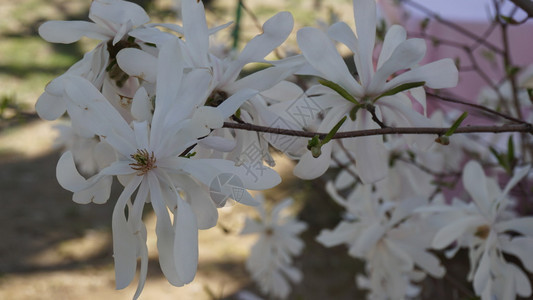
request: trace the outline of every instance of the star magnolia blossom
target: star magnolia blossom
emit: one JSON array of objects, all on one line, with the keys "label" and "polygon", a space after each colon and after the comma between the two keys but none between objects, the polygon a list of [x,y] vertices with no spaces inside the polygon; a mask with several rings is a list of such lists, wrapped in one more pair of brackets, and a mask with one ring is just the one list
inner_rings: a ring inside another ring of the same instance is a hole
[{"label": "star magnolia blossom", "polygon": [[[128,32],[134,28],[151,21],[145,11],[138,5],[127,1],[117,0],[94,0],[90,6],[89,18],[95,22],[79,21],[49,21],[42,24],[39,28],[39,35],[48,42],[69,44],[77,41],[84,36],[102,41],[91,51],[84,55],[83,59],[78,62],[69,69],[66,74],[55,79],[46,87],[45,91],[39,98],[36,105],[36,110],[40,117],[47,120],[55,120],[65,112],[67,100],[63,98],[64,80],[66,76],[81,76],[90,81],[100,90],[104,85],[108,75],[106,68],[112,67],[110,53],[112,47],[121,48],[120,42],[127,44],[125,40],[128,36]],[[132,82],[126,82],[121,91],[122,95],[130,96]],[[121,106],[117,103],[113,103],[118,110]]]},{"label": "star magnolia blossom", "polygon": [[[209,134],[211,130],[222,126],[222,120],[235,111],[237,106],[248,99],[252,93],[243,89],[217,108],[199,106],[206,100],[205,88],[210,80],[210,74],[204,70],[193,70],[184,75],[179,62],[176,58],[178,42],[170,40],[161,50],[159,57],[157,96],[152,122],[133,122],[130,127],[102,94],[88,81],[80,77],[67,77],[65,88],[69,115],[105,140],[115,150],[117,158],[95,175],[87,180],[78,174],[70,152],[66,152],[57,163],[57,179],[64,189],[74,192],[73,200],[79,203],[105,203],[109,197],[112,176],[117,176],[126,187],[115,204],[112,221],[114,254],[117,288],[123,288],[129,285],[135,274],[137,257],[141,257],[141,276],[135,298],[139,296],[145,282],[147,267],[146,230],[141,220],[144,203],[150,202],[157,216],[156,232],[158,237],[159,258],[161,269],[170,283],[179,286],[189,283],[195,276],[198,259],[198,229],[206,229],[215,225],[218,217],[215,203],[211,199],[207,187],[221,174],[231,174],[239,178],[242,185],[239,193],[224,190],[220,191],[242,203],[250,205],[257,204],[244,188],[260,189],[273,187],[280,182],[279,175],[270,169],[264,168],[260,180],[252,181],[246,175],[246,170],[236,166],[231,161],[216,159],[198,159],[183,157],[185,150],[197,143],[198,139]],[[136,199],[132,203],[130,198],[137,189]],[[170,218],[167,208],[173,213],[174,222]],[[127,205],[128,217],[124,214]]]},{"label": "star magnolia blossom", "polygon": [[[343,22],[335,23],[328,31],[328,35],[315,28],[304,28],[298,31],[298,43],[307,61],[314,69],[310,74],[324,78],[339,86],[352,96],[350,101],[331,89],[323,86],[318,86],[309,90],[307,94],[320,95],[315,100],[327,111],[318,131],[327,132],[345,116],[355,117],[354,121],[347,120],[339,131],[347,131],[379,128],[368,110],[363,108],[357,110],[357,106],[374,106],[376,115],[386,123],[397,126],[432,126],[429,120],[412,109],[410,99],[402,92],[391,96],[381,97],[384,93],[406,84],[413,83],[423,84],[431,88],[445,88],[457,85],[458,73],[452,59],[444,59],[422,66],[417,66],[424,56],[426,51],[425,41],[421,39],[406,39],[406,32],[401,26],[393,25],[387,32],[377,64],[377,69],[374,69],[373,57],[376,27],[376,5],[374,0],[354,0],[353,5],[356,28],[356,34]],[[369,136],[342,140],[343,144],[348,150],[353,152],[357,163],[358,176],[366,183],[378,181],[386,176],[388,165],[387,152],[381,136]],[[311,179],[322,175],[330,165],[332,146],[330,142],[322,147],[322,155],[316,159],[309,152],[303,156],[295,169],[295,175],[305,179]],[[331,39],[345,44],[354,54],[355,65],[359,76],[357,81],[351,74]],[[425,94],[420,88],[410,90],[414,97],[425,108]],[[424,136],[416,142],[421,147],[429,147],[428,140],[423,140]],[[389,80],[390,75],[408,69],[406,71]]]},{"label": "star magnolia blossom", "polygon": [[[508,192],[529,172],[529,167],[518,170],[508,183],[502,193],[496,181],[486,177],[482,168],[476,161],[470,161],[465,167],[463,175],[463,184],[473,201],[469,206],[445,207],[440,208],[442,214],[449,216],[452,221],[440,229],[435,236],[432,244],[434,248],[440,249],[444,248],[457,240],[456,248],[468,246],[471,266],[471,271],[467,279],[473,280],[474,291],[484,300],[495,299],[512,299],[519,295],[523,297],[530,297],[532,292],[531,286],[526,274],[514,264],[507,262],[502,253],[506,253],[517,257],[529,272],[533,272],[533,263],[530,252],[533,247],[533,217],[511,218],[504,213],[510,203],[507,197]],[[439,212],[439,207],[434,209]],[[518,234],[510,234],[511,231]]]},{"label": "star magnolia blossom", "polygon": [[429,248],[432,234],[424,230],[420,220],[414,217],[414,210],[427,202],[419,198],[406,199],[396,202],[380,201],[372,191],[371,185],[359,185],[352,191],[347,200],[340,196],[335,189],[334,185],[330,182],[327,186],[328,192],[336,202],[347,209],[351,220],[342,221],[332,230],[323,230],[317,238],[319,242],[328,247],[346,244],[349,248],[348,252],[351,256],[366,260],[369,274],[369,282],[364,286],[370,289],[372,294],[381,295],[386,294],[389,299],[402,298],[408,290],[409,284],[409,278],[415,270],[415,266],[437,278],[444,276],[445,270],[434,255],[425,250]]},{"label": "star magnolia blossom", "polygon": [[[281,12],[272,17],[263,24],[261,33],[250,40],[241,52],[232,59],[231,57],[220,58],[210,52],[209,37],[217,31],[226,27],[227,24],[212,29],[208,29],[203,2],[193,0],[184,0],[182,6],[183,26],[164,24],[151,24],[161,26],[183,35],[185,41],[182,44],[183,58],[187,63],[186,67],[209,69],[213,75],[212,80],[209,86],[210,96],[205,105],[217,106],[231,96],[243,89],[252,89],[257,91],[255,97],[241,106],[240,117],[243,121],[258,125],[283,127],[287,129],[302,129],[298,125],[268,109],[268,104],[259,93],[272,88],[278,83],[294,73],[304,61],[292,58],[279,62],[275,66],[264,69],[242,78],[238,77],[245,65],[255,62],[267,62],[264,58],[286,40],[293,28],[293,18],[289,12]],[[275,143],[277,136],[267,135],[262,135],[249,131],[235,132],[230,142],[218,138],[218,143],[208,143],[214,139],[202,141],[199,145],[210,147],[217,151],[228,152],[228,145],[233,145],[232,150],[226,157],[239,163],[256,163],[241,153],[251,148],[260,149],[261,155],[259,160],[266,160],[271,165],[275,164],[269,154],[268,146],[269,142],[278,149],[283,148]],[[121,50],[117,56],[119,65],[130,75],[135,76],[152,73],[153,65],[145,52],[132,48]],[[157,44],[162,33],[153,28],[140,28],[133,31],[131,35]],[[228,138],[228,129],[220,129],[212,134]],[[295,148],[281,150],[297,152]]]},{"label": "star magnolia blossom", "polygon": [[[252,246],[251,252],[246,264],[248,271],[252,273],[252,277],[259,285],[263,293],[267,294],[271,294],[277,298],[286,298],[290,292],[290,286],[287,279],[295,283],[300,282],[302,278],[301,272],[292,266],[292,256],[298,255],[302,252],[304,245],[302,241],[296,236],[307,228],[307,224],[296,220],[292,217],[288,216],[282,216],[282,212],[293,203],[292,199],[286,199],[274,207],[269,214],[262,205],[257,208],[260,217],[257,221],[247,218],[245,225],[240,234],[259,234],[259,238],[256,243]],[[260,203],[264,203],[263,197],[258,195],[257,199]]]}]

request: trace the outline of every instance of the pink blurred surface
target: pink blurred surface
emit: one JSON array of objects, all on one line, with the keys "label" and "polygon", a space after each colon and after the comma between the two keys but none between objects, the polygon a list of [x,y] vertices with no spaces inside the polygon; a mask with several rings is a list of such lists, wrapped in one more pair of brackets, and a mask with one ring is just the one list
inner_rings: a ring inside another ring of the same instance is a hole
[{"label": "pink blurred surface", "polygon": [[[482,36],[489,27],[495,11],[491,0],[415,0],[410,2],[420,5],[437,14],[443,19],[452,23],[477,36]],[[528,22],[518,26],[509,26],[508,33],[512,63],[517,66],[525,68],[533,62],[533,22]],[[404,2],[403,7],[398,7],[391,4],[391,0],[379,0],[383,13],[392,23],[400,23],[405,26],[411,36],[417,36],[421,31],[420,23],[429,15],[412,5]],[[481,88],[489,84],[475,71],[464,70],[460,72],[459,85],[448,91],[462,98],[475,102]],[[498,83],[504,75],[503,67],[503,60],[500,55],[494,54],[494,61],[489,61],[486,57],[494,52],[481,44],[472,52],[479,67],[494,83]],[[428,41],[428,48],[426,56],[422,64],[448,57],[454,59],[459,58],[461,68],[469,68],[473,65],[467,54],[463,49],[443,44],[436,46]],[[434,19],[430,18],[426,33],[439,39],[470,46],[477,44],[474,39]],[[504,49],[502,35],[500,28],[496,28],[490,35],[486,36],[485,41],[502,50]],[[504,15],[508,15],[514,6],[507,2],[500,8]],[[513,17],[518,20],[524,20],[525,14],[519,9]]]}]

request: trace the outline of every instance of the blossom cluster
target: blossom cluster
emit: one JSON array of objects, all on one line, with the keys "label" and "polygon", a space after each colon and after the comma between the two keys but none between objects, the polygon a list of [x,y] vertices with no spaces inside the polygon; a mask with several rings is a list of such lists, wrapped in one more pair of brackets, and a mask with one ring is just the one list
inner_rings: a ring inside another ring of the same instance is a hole
[{"label": "blossom cluster", "polygon": [[[522,267],[508,260],[502,253],[517,256],[527,271],[533,272],[533,264],[526,254],[533,246],[532,219],[514,214],[511,188],[528,180],[528,161],[508,161],[506,172],[509,182],[502,192],[497,182],[487,177],[481,164],[473,160],[467,163],[469,153],[494,165],[481,141],[454,134],[447,142],[436,143],[433,135],[362,136],[333,141],[334,133],[394,127],[450,127],[449,114],[438,110],[428,117],[425,88],[438,89],[456,86],[459,72],[453,60],[448,58],[421,65],[427,49],[424,39],[408,38],[405,28],[395,24],[389,27],[381,44],[376,42],[377,10],[375,0],[353,0],[355,32],[344,22],[337,22],[325,30],[305,26],[296,33],[301,54],[269,62],[266,57],[283,44],[294,29],[291,13],[279,12],[263,23],[262,33],[251,39],[241,51],[218,52],[211,37],[232,24],[209,28],[202,0],[181,0],[182,25],[153,22],[140,6],[121,0],[93,0],[88,21],[48,21],[39,27],[40,36],[52,43],[72,43],[84,37],[100,40],[99,44],[62,75],[50,82],[36,103],[36,111],[42,119],[55,120],[67,113],[72,125],[62,128],[62,139],[68,149],[58,161],[56,175],[61,186],[72,192],[75,203],[107,203],[114,177],[124,188],[114,205],[112,225],[116,288],[128,287],[135,275],[140,257],[140,278],[134,298],[138,298],[146,282],[148,258],[146,242],[148,233],[141,217],[146,204],[150,204],[157,217],[156,232],[160,266],[169,283],[179,287],[194,281],[198,263],[198,231],[217,225],[218,209],[230,201],[253,206],[262,204],[246,190],[265,190],[276,186],[282,179],[272,168],[275,162],[269,151],[272,147],[298,161],[293,174],[304,180],[319,178],[330,168],[341,170],[325,187],[329,194],[347,212],[335,229],[324,229],[316,239],[325,246],[347,245],[349,255],[365,261],[366,276],[357,276],[357,285],[370,290],[369,299],[397,299],[417,296],[421,290],[416,284],[428,276],[443,278],[447,263],[441,263],[434,251],[445,249],[449,258],[462,247],[469,250],[471,269],[468,279],[472,280],[475,293],[485,299],[532,295],[531,286]],[[299,283],[302,274],[291,265],[293,256],[303,251],[303,242],[296,237],[307,226],[290,218],[284,221],[278,214],[291,203],[287,200],[275,208],[270,216],[260,207],[261,221],[248,220],[242,233],[260,233],[247,265],[264,292],[285,299],[291,290],[286,278]],[[464,194],[446,202],[443,191],[449,178],[461,179],[470,201]],[[336,47],[340,42],[352,52],[357,74],[353,75]],[[230,129],[228,123],[280,129],[271,133]],[[289,80],[297,74],[315,77],[307,90]],[[279,134],[284,130],[294,132],[310,131],[324,133],[308,139]],[[244,67],[254,62],[270,66],[246,76],[240,76]],[[513,159],[515,150],[508,149]]]},{"label": "blossom cluster", "polygon": [[260,286],[263,293],[270,294],[274,297],[284,299],[290,294],[290,288],[289,281],[296,283],[302,281],[302,273],[292,265],[293,256],[301,254],[304,247],[304,242],[296,236],[301,233],[307,228],[307,224],[301,221],[295,219],[291,216],[283,213],[294,201],[289,198],[284,200],[275,206],[269,211],[265,210],[263,197],[260,194],[257,199],[263,204],[257,208],[259,215],[259,219],[253,219],[247,218],[244,227],[241,232],[240,235],[255,234],[259,236],[257,240],[251,249],[246,265],[247,269],[251,272],[253,278]]}]

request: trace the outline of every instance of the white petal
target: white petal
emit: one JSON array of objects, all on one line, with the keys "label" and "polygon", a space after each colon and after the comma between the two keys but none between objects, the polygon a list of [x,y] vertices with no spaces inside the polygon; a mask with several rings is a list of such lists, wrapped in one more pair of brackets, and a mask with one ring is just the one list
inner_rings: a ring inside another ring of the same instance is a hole
[{"label": "white petal", "polygon": [[182,9],[183,27],[186,43],[190,48],[191,52],[193,52],[193,56],[194,62],[197,67],[208,67],[209,36],[203,2],[194,0],[182,0]]},{"label": "white petal", "polygon": [[101,179],[95,184],[93,186],[73,194],[73,201],[80,204],[87,204],[91,202],[98,204],[102,204],[106,202],[109,198],[111,190],[112,180],[112,176],[106,176]]},{"label": "white petal", "polygon": [[463,185],[472,198],[475,203],[482,213],[487,217],[491,216],[491,209],[493,202],[493,197],[489,198],[487,182],[485,174],[481,166],[478,162],[471,160],[473,161],[468,162],[464,169],[462,178],[463,182]]},{"label": "white petal", "polygon": [[527,275],[519,268],[513,264],[509,264],[508,267],[513,270],[513,274],[512,275],[514,280],[513,281],[515,286],[513,287],[516,289],[516,293],[522,297],[530,297],[532,293],[532,290],[530,281]]},{"label": "white petal", "polygon": [[498,223],[494,225],[498,232],[512,231],[520,233],[529,236],[533,237],[533,217],[521,217],[523,218],[518,218]]},{"label": "white petal", "polygon": [[377,69],[381,68],[382,64],[389,59],[393,52],[399,44],[406,40],[406,33],[405,29],[401,26],[395,24],[390,27],[387,32],[385,36],[380,55],[378,60]]},{"label": "white petal", "polygon": [[140,149],[148,149],[149,147],[149,127],[148,123],[146,121],[142,122],[133,122],[135,136],[136,142],[136,146]]},{"label": "white petal", "polygon": [[452,59],[446,58],[415,68],[403,73],[389,81],[386,85],[386,91],[394,87],[407,83],[424,81],[428,87],[437,89],[455,87],[458,81],[458,71],[456,66]]},{"label": "white petal", "polygon": [[426,97],[425,89],[422,87],[419,87],[411,89],[409,91],[413,98],[418,102],[419,102],[423,109],[423,115],[426,116],[427,116],[427,112]]},{"label": "white petal", "polygon": [[106,40],[112,37],[112,32],[94,23],[83,21],[49,21],[42,24],[39,28],[39,34],[41,37],[49,42],[56,43],[63,43],[67,44],[75,42],[85,36],[100,40]]},{"label": "white petal", "polygon": [[148,95],[144,87],[140,87],[135,94],[132,101],[131,113],[136,120],[141,121],[146,121],[150,122],[152,118],[152,104]]},{"label": "white petal", "polygon": [[[282,182],[279,174],[272,169],[258,163],[251,165],[243,164],[239,166],[235,166],[235,163],[231,161],[218,159],[202,159],[192,162],[191,167],[195,165],[194,169],[188,169],[189,172],[203,182],[208,185],[212,182],[205,182],[201,179],[211,178],[212,181],[217,174],[226,173],[230,173],[238,176],[246,189],[261,190],[271,188]],[[207,170],[214,168],[219,171],[214,174],[209,174],[209,176],[201,175],[202,171],[198,169],[203,168]]]},{"label": "white petal", "polygon": [[502,251],[513,255],[520,259],[524,266],[529,272],[533,272],[533,256],[530,254],[533,253],[533,239],[528,237],[516,237],[508,241],[502,241]]},{"label": "white petal", "polygon": [[421,39],[410,39],[399,44],[391,55],[391,56],[376,72],[367,90],[368,93],[377,95],[383,92],[385,92],[384,87],[386,81],[390,76],[396,72],[413,67],[423,58],[426,52],[426,47],[425,40]]},{"label": "white petal", "polygon": [[484,251],[474,276],[473,284],[476,295],[480,295],[485,290],[486,286],[489,282],[490,278],[490,264],[491,266],[490,257],[488,251]]},{"label": "white petal", "polygon": [[[182,286],[184,283],[179,276],[176,269],[174,257],[174,248],[175,230],[172,225],[169,218],[168,211],[163,198],[159,181],[153,172],[149,172],[147,175],[150,188],[150,192],[151,202],[157,217],[156,229],[157,239],[157,246],[159,254],[159,261],[162,272],[170,283],[175,286]],[[177,194],[175,200],[177,206]]]},{"label": "white petal", "polygon": [[235,62],[231,64],[229,68],[225,72],[223,77],[224,77],[227,83],[234,81],[237,77],[244,65],[251,62],[258,62],[263,60],[263,58],[284,42],[291,32],[293,27],[294,22],[292,16],[289,12],[280,12],[275,15],[265,22],[262,27],[263,32],[252,39],[248,43],[240,54]]},{"label": "white petal", "polygon": [[56,168],[56,176],[59,184],[65,189],[71,191],[78,191],[84,189],[87,185],[87,181],[84,177],[80,175],[76,168],[72,152],[68,151],[62,155],[58,161]]},{"label": "white petal", "polygon": [[196,223],[196,217],[188,203],[178,197],[178,211],[175,215],[174,221],[176,233],[174,240],[174,261],[178,275],[184,284],[191,282],[196,274],[196,270],[198,267],[198,227]]},{"label": "white petal", "polygon": [[[382,179],[388,174],[388,153],[384,145],[382,136],[365,136],[355,138],[345,139],[343,142],[349,151],[353,152],[356,162],[357,173],[360,177],[363,183],[372,183]],[[361,109],[357,114],[356,117],[354,130],[371,129],[377,128],[377,124],[372,121],[369,113]],[[350,119],[346,122],[354,123]]]},{"label": "white petal", "polygon": [[376,33],[376,19],[377,13],[375,0],[358,0],[353,2],[354,17],[356,25],[356,33],[358,41],[359,50],[357,54],[360,58],[360,65],[356,66],[363,86],[370,84],[370,80],[374,74],[373,63],[372,59]]},{"label": "white petal", "polygon": [[338,224],[334,230],[322,230],[316,239],[318,242],[327,247],[332,247],[346,243],[350,243],[352,242],[351,238],[355,236],[357,228],[354,224],[348,223],[343,221]]},{"label": "white petal", "polygon": [[317,71],[321,72],[326,79],[342,86],[343,88],[357,97],[364,94],[362,87],[355,80],[349,71],[344,61],[336,49],[333,43],[326,34],[319,30],[314,28],[306,27],[298,31],[297,37],[298,43],[302,52],[306,59]]},{"label": "white petal", "polygon": [[177,177],[178,179],[178,187],[183,188],[183,190],[186,194],[186,199],[195,215],[197,220],[198,229],[208,229],[216,226],[218,218],[218,212],[206,188],[195,182],[187,176],[181,176],[181,175]]},{"label": "white petal", "polygon": [[192,117],[192,121],[195,125],[192,126],[202,126],[207,129],[206,134],[209,134],[211,128],[212,129],[220,128],[223,126],[224,118],[225,116],[221,113],[219,109],[212,107],[206,106],[202,106],[197,109]]},{"label": "white petal", "polygon": [[348,47],[353,53],[358,53],[358,42],[356,36],[347,24],[343,22],[339,22],[332,25],[328,30],[328,35],[334,40],[342,43]]},{"label": "white petal", "polygon": [[131,22],[133,26],[138,26],[149,22],[151,20],[142,7],[134,3],[126,1],[102,0],[94,0],[90,9],[89,18],[95,21],[99,19],[103,20],[107,23],[111,22],[117,24],[123,24],[129,21]]},{"label": "white petal", "polygon": [[131,181],[121,194],[114,208],[112,220],[113,242],[113,254],[115,266],[115,271],[116,289],[122,289],[127,287],[134,277],[136,269],[137,255],[137,239],[131,230],[127,223],[124,210],[127,202],[139,184],[142,178],[138,176],[136,179]]},{"label": "white petal", "polygon": [[[159,47],[166,43],[169,39],[175,39],[174,35],[170,33],[161,31],[156,28],[139,27],[130,31],[128,35],[146,43],[151,43],[156,45]],[[157,25],[171,29],[170,26],[164,26],[161,24],[151,24],[153,25]]]},{"label": "white petal", "polygon": [[146,280],[148,268],[148,262],[149,258],[148,255],[148,251],[146,243],[146,228],[143,223],[141,228],[142,234],[137,234],[136,236],[138,240],[138,244],[140,245],[139,254],[141,263],[140,268],[139,282],[135,293],[133,299],[134,300],[138,299],[144,287]]},{"label": "white petal", "polygon": [[285,79],[294,72],[298,68],[294,67],[285,67],[281,66],[279,67],[270,67],[256,72],[243,78],[238,80],[232,84],[224,88],[225,91],[231,94],[235,93],[240,90],[248,88],[259,91],[264,91],[271,88],[281,81]]},{"label": "white petal", "polygon": [[242,104],[257,94],[260,91],[249,89],[242,89],[227,99],[220,105],[217,108],[222,114],[225,119],[233,115]]},{"label": "white petal", "polygon": [[376,222],[365,228],[361,234],[353,244],[349,251],[350,254],[359,257],[364,257],[369,254],[369,251],[374,248],[375,249],[377,243],[382,239],[386,228],[381,224]]},{"label": "white petal", "polygon": [[325,173],[330,166],[331,162],[332,141],[321,147],[322,154],[318,158],[314,158],[311,152],[307,151],[300,159],[300,160],[293,170],[294,175],[300,178],[305,180],[309,180],[317,178]]},{"label": "white petal", "polygon": [[50,121],[55,120],[60,117],[65,113],[67,107],[66,106],[65,99],[61,96],[56,96],[49,93],[45,91],[38,99],[35,106],[36,111],[41,118]]},{"label": "white petal", "polygon": [[68,76],[65,80],[65,91],[69,98],[79,107],[82,114],[76,115],[82,119],[85,125],[97,134],[106,136],[112,134],[113,131],[124,137],[132,137],[133,132],[129,126],[119,113],[99,91],[88,81],[82,77],[74,76]]},{"label": "white petal", "polygon": [[470,216],[468,217],[461,218],[445,226],[438,231],[435,236],[432,243],[432,247],[436,249],[442,249],[449,245],[460,237],[468,230],[474,229],[479,226],[486,224],[485,220],[479,216]]},{"label": "white petal", "polygon": [[125,48],[118,52],[116,56],[117,62],[121,69],[127,74],[152,83],[156,82],[157,72],[157,58],[154,56],[146,52],[139,49],[133,48]]},{"label": "white petal", "polygon": [[179,198],[178,199],[178,210],[174,220],[175,228],[174,251],[174,260],[177,272],[181,280],[186,284],[192,282],[196,273],[198,262],[198,228],[195,215],[188,203]]},{"label": "white petal", "polygon": [[157,67],[157,74],[156,78],[157,82],[156,91],[156,96],[157,94],[154,116],[154,120],[159,120],[160,117],[155,115],[163,113],[166,111],[175,103],[181,83],[183,72],[183,60],[181,56],[181,47],[179,41],[175,38],[167,40],[161,48],[159,53]]},{"label": "white petal", "polygon": [[198,141],[198,144],[208,148],[214,149],[218,151],[226,152],[230,152],[231,151],[236,147],[236,143],[235,140],[232,140],[228,139],[218,136],[206,136],[208,137],[202,139]]},{"label": "white petal", "polygon": [[417,248],[413,245],[408,245],[408,251],[414,262],[417,265],[432,276],[437,278],[441,278],[445,275],[446,270],[440,263],[439,259],[435,255],[420,248]]}]

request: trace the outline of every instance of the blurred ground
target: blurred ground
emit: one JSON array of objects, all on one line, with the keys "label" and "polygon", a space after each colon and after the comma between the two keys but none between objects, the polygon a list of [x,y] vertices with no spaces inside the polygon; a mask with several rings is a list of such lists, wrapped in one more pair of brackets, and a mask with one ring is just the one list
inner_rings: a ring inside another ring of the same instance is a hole
[{"label": "blurred ground", "polygon": [[[55,178],[55,167],[60,151],[52,146],[57,133],[52,127],[57,123],[40,121],[35,115],[33,106],[47,82],[61,74],[96,44],[88,39],[72,45],[51,44],[39,39],[37,27],[46,20],[75,20],[87,18],[90,0],[0,0],[0,225],[0,299],[130,299],[135,292],[136,282],[125,290],[115,291],[110,227],[113,204],[117,194],[105,205],[78,205],[71,201],[71,194],[60,187]],[[257,293],[257,288],[252,284],[244,267],[244,261],[254,238],[237,236],[245,217],[253,210],[239,205],[220,210],[220,226],[200,232],[200,262],[197,277],[193,283],[185,287],[175,288],[168,283],[159,269],[153,231],[155,226],[153,214],[147,210],[145,218],[148,227],[150,260],[148,279],[141,299],[232,299],[237,291],[245,289]],[[303,283],[295,288],[291,299],[352,299],[358,295],[354,285],[355,269],[360,267],[356,261],[347,257],[343,247],[327,250],[313,241],[319,228],[335,226],[339,209],[309,182],[296,181],[291,178],[290,162],[277,163],[284,176],[284,183],[277,189],[266,193],[276,201],[292,195],[301,208],[304,202],[311,203],[302,214],[310,224],[310,228],[304,235],[308,249],[296,262],[305,274]],[[321,7],[320,1],[266,1],[246,1],[262,23],[277,11],[287,9],[295,14],[296,29],[308,25],[314,25],[316,16],[327,20],[332,9],[344,15],[343,19],[351,20],[349,7],[350,1],[336,1],[336,7]],[[235,0],[211,1],[209,17],[213,23],[221,24],[233,19]],[[151,16],[170,22],[175,14],[172,9],[176,4],[170,0],[162,1],[137,1],[147,3]],[[259,32],[251,18],[245,15],[242,27],[242,40],[246,40]],[[294,45],[294,33],[285,51],[292,51],[290,45]],[[222,228],[230,230],[227,235]]]}]

